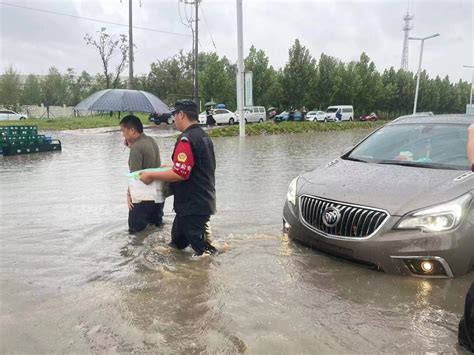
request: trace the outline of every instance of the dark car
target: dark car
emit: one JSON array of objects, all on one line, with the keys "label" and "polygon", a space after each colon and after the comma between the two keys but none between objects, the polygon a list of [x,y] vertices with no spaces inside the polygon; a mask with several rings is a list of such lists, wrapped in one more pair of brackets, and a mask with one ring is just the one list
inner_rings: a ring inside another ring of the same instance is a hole
[{"label": "dark car", "polygon": [[150,114],[149,121],[154,123],[157,125],[158,125],[162,123],[166,123],[169,125],[170,125],[174,123],[174,119],[170,111],[167,113],[162,113],[160,114],[156,113]]},{"label": "dark car", "polygon": [[431,116],[408,116],[399,118],[378,129],[341,157],[294,179],[290,184],[283,213],[284,228],[289,237],[320,250],[369,265],[389,273],[429,277],[453,277],[468,273],[474,266],[474,177],[466,150],[469,125],[474,123],[474,115],[437,115]]},{"label": "dark car", "polygon": [[304,118],[301,112],[297,111],[292,112],[294,111],[287,112],[289,111],[285,111],[275,116],[274,119],[275,122],[290,121],[304,121]]},{"label": "dark car", "polygon": [[359,120],[362,121],[376,121],[378,119],[377,115],[373,112],[371,113],[366,115],[360,116]]}]

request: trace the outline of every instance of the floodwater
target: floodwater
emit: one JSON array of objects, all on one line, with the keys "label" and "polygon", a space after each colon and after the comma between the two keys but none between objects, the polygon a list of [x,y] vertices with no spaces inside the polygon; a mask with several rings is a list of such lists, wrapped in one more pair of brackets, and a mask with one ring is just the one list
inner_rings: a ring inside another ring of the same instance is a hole
[{"label": "floodwater", "polygon": [[[169,250],[170,228],[173,216],[171,199],[166,202],[164,229],[150,228],[136,236],[128,235],[126,197],[128,152],[122,148],[120,131],[66,131],[57,135],[63,142],[63,152],[0,158],[1,228],[0,271],[0,353],[200,353],[209,354],[234,353],[267,354],[382,352],[464,352],[457,344],[457,325],[462,312],[465,295],[474,273],[452,280],[432,280],[389,275],[308,249],[281,236],[281,215],[288,184],[292,178],[332,159],[369,132],[335,132],[259,137],[214,139],[218,167],[216,174],[218,213],[212,220],[216,243],[221,252],[218,256],[193,259],[190,249],[183,252]],[[171,155],[174,139],[163,137],[163,131],[152,128],[145,131],[158,139],[164,161]]]}]

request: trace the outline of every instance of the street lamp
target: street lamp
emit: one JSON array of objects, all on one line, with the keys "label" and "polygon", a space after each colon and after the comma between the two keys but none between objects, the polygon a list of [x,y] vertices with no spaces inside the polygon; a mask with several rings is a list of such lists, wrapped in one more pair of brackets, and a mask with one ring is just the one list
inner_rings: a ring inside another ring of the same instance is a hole
[{"label": "street lamp", "polygon": [[[470,97],[469,112],[467,113],[471,114],[474,113],[472,109],[472,99],[473,95],[474,77],[474,71],[472,72],[471,87]],[[464,67],[474,69],[474,66],[464,65],[462,66]]]},{"label": "street lamp", "polygon": [[419,85],[421,69],[422,55],[423,53],[424,41],[438,36],[441,34],[437,33],[430,36],[422,38],[414,37],[410,37],[407,39],[412,40],[420,40],[421,42],[421,46],[419,62],[416,88],[414,104],[413,113],[414,114],[416,113],[418,96]]}]

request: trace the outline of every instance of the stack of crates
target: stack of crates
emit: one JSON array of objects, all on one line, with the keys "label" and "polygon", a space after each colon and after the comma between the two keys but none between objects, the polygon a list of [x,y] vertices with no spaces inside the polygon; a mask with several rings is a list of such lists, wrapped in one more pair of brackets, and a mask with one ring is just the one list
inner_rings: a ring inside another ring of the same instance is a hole
[{"label": "stack of crates", "polygon": [[60,146],[53,147],[51,137],[43,135],[38,135],[37,126],[5,126],[0,128],[0,154],[7,155],[20,154],[43,151],[60,150]]}]

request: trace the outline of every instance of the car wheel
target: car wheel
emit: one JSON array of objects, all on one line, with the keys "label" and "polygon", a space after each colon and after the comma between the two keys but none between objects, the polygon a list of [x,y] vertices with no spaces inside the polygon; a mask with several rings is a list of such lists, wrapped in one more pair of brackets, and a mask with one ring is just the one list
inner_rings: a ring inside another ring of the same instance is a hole
[{"label": "car wheel", "polygon": [[350,116],[349,121],[352,121],[354,119],[351,117]]},{"label": "car wheel", "polygon": [[24,117],[20,117],[20,120],[26,120],[26,118]]},{"label": "car wheel", "polygon": [[245,120],[245,124],[249,123],[248,122],[246,118]]},{"label": "car wheel", "polygon": [[234,123],[234,118],[230,118],[229,121],[229,125],[233,125]]},{"label": "car wheel", "polygon": [[155,125],[160,125],[161,123],[161,121],[154,121]]},{"label": "car wheel", "polygon": [[259,119],[259,123],[263,123],[263,119]]},{"label": "car wheel", "polygon": [[169,125],[173,124],[174,120],[172,116],[171,116],[167,118],[167,124]]},{"label": "car wheel", "polygon": [[327,118],[324,118],[324,123],[327,123]]}]

